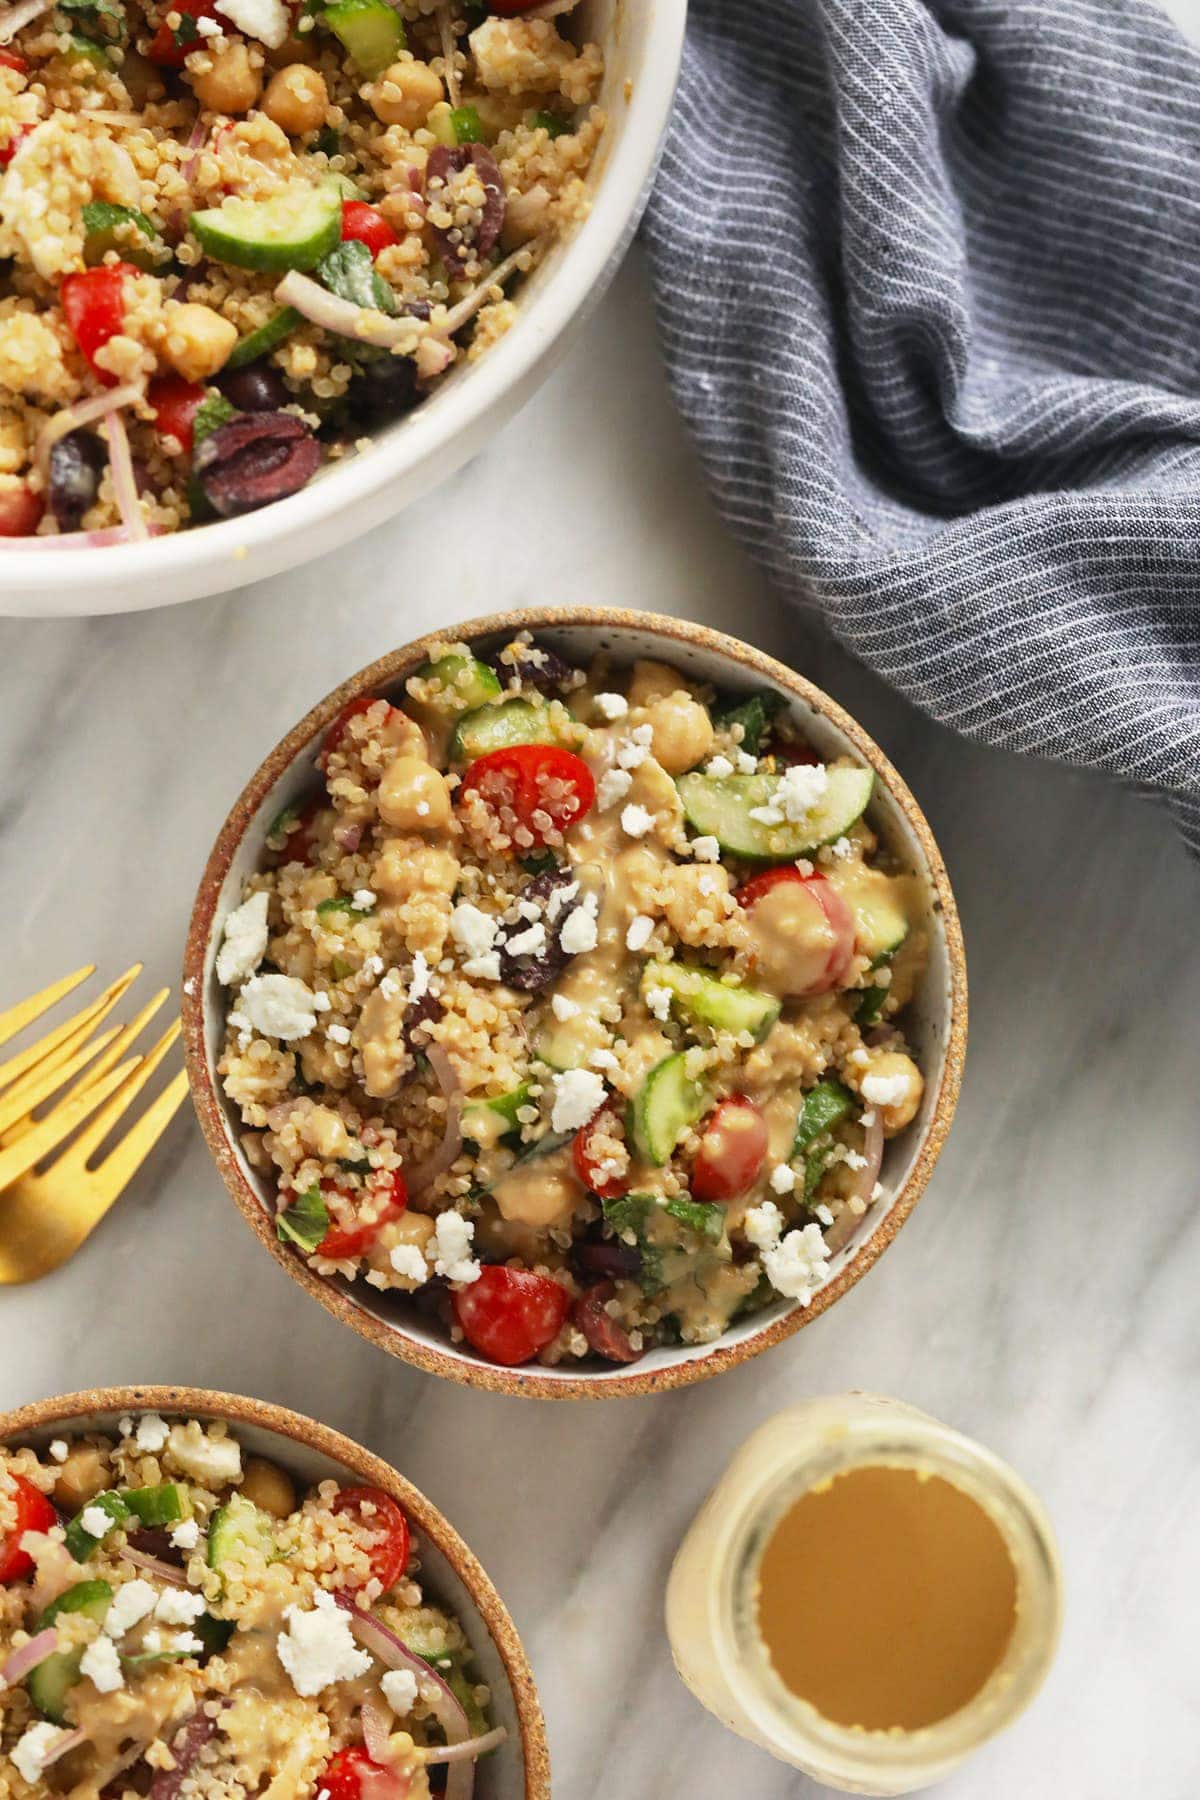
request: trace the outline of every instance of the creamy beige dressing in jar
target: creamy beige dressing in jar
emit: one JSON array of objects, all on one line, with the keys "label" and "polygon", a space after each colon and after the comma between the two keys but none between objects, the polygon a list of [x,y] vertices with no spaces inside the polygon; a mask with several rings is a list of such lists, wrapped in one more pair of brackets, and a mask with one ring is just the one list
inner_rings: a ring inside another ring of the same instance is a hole
[{"label": "creamy beige dressing in jar", "polygon": [[667,1625],[677,1669],[699,1700],[726,1725],[832,1788],[879,1797],[908,1793],[942,1779],[1022,1710],[1044,1679],[1055,1650],[1061,1617],[1061,1578],[1053,1532],[1039,1502],[1017,1475],[988,1450],[898,1400],[854,1394],[812,1400],[768,1420],[743,1446],[697,1516],[676,1558],[667,1591]]}]

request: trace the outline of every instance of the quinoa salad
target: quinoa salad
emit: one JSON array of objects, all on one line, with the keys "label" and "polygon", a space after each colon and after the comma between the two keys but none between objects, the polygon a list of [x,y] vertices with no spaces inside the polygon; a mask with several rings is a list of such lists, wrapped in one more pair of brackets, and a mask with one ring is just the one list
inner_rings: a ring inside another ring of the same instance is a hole
[{"label": "quinoa salad", "polygon": [[514,322],[520,281],[588,212],[587,173],[602,132],[600,48],[571,39],[573,0],[6,0],[0,0],[0,539],[93,544],[128,541],[246,512],[301,490],[325,464],[369,448],[372,433],[411,410],[458,360],[479,358]]},{"label": "quinoa salad", "polygon": [[263,862],[226,923],[215,971],[231,995],[219,1075],[242,1124],[246,1156],[273,1192],[277,1235],[317,1273],[412,1296],[410,1304],[491,1362],[634,1361],[658,1345],[711,1343],[737,1319],[781,1299],[807,1305],[882,1192],[882,1145],[915,1119],[925,1084],[905,1035],[906,1010],[925,967],[927,900],[866,821],[874,773],[848,758],[823,764],[793,726],[778,692],[720,695],[657,660],[576,668],[523,633],[485,663],[466,644],[445,642],[395,696],[354,700],[328,729],[317,759],[322,790],[270,823]]},{"label": "quinoa salad", "polygon": [[277,1464],[246,1453],[227,1426],[146,1414],[121,1419],[115,1430],[51,1441],[43,1451],[0,1447],[0,1793],[21,1800],[61,1795],[81,1800],[236,1800],[269,1793],[270,1800],[471,1800],[476,1762],[506,1737],[488,1724],[489,1692],[475,1677],[470,1648],[458,1621],[423,1598],[413,1540],[402,1508],[381,1489],[324,1482],[304,1493]]}]

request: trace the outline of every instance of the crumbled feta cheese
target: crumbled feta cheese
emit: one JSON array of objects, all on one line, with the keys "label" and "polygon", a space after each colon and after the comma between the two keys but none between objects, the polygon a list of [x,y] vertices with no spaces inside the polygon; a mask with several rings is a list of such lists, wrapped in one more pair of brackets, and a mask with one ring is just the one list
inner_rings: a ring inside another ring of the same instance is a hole
[{"label": "crumbled feta cheese", "polygon": [[751,820],[769,827],[774,827],[783,823],[785,815],[779,806],[772,804],[765,804],[749,809],[748,816]]},{"label": "crumbled feta cheese", "polygon": [[375,954],[368,957],[363,964],[363,972],[370,978],[376,978],[383,974],[384,968],[383,958]]},{"label": "crumbled feta cheese", "polygon": [[102,1635],[96,1638],[84,1651],[79,1664],[81,1674],[90,1679],[99,1693],[105,1694],[114,1692],[124,1687],[124,1676],[116,1646],[110,1637]]},{"label": "crumbled feta cheese", "polygon": [[44,1722],[39,1722],[27,1728],[10,1753],[11,1761],[28,1784],[35,1789],[39,1784],[41,1775],[54,1748],[60,1739],[66,1735],[58,1726]]},{"label": "crumbled feta cheese", "polygon": [[203,1641],[196,1634],[184,1631],[166,1637],[163,1641],[163,1647],[170,1652],[177,1652],[192,1655],[199,1655],[203,1652],[205,1647]]},{"label": "crumbled feta cheese", "polygon": [[103,1539],[113,1527],[114,1521],[102,1507],[92,1505],[83,1509],[80,1515],[80,1522],[84,1531],[98,1540]]},{"label": "crumbled feta cheese", "polygon": [[790,1230],[777,1246],[765,1250],[762,1255],[764,1269],[773,1287],[784,1296],[806,1305],[829,1275],[830,1267],[827,1250],[818,1224],[808,1224],[802,1229]]},{"label": "crumbled feta cheese", "polygon": [[699,892],[703,895],[708,896],[717,892],[717,883],[714,876],[704,873],[699,879],[697,884]]},{"label": "crumbled feta cheese", "polygon": [[598,938],[596,922],[598,903],[595,895],[587,895],[582,905],[573,910],[563,922],[559,935],[559,942],[563,951],[571,955],[587,952],[596,949]]},{"label": "crumbled feta cheese", "polygon": [[747,774],[755,773],[757,767],[757,760],[754,755],[742,749],[738,749],[734,754],[735,767],[738,773]]},{"label": "crumbled feta cheese", "polygon": [[493,950],[481,955],[475,956],[464,962],[462,966],[464,972],[470,979],[500,981],[500,961],[499,952]]},{"label": "crumbled feta cheese", "polygon": [[429,1270],[425,1259],[418,1245],[403,1243],[394,1246],[391,1250],[389,1260],[394,1272],[419,1284],[423,1284],[428,1278]]},{"label": "crumbled feta cheese", "polygon": [[862,1113],[860,1120],[860,1124],[864,1129],[868,1129],[875,1124],[876,1120],[875,1111],[872,1109]]},{"label": "crumbled feta cheese", "polygon": [[531,925],[524,931],[508,938],[505,946],[508,953],[516,957],[528,955],[539,956],[546,948],[546,928],[540,921]]},{"label": "crumbled feta cheese", "polygon": [[470,957],[475,958],[485,955],[494,945],[498,930],[497,921],[491,916],[469,902],[463,901],[455,906],[450,919],[450,933],[456,945]]},{"label": "crumbled feta cheese", "polygon": [[339,1023],[335,1023],[327,1026],[326,1035],[330,1041],[342,1046],[348,1046],[351,1041],[351,1032],[347,1027]]},{"label": "crumbled feta cheese", "polygon": [[169,1435],[170,1450],[182,1471],[210,1488],[216,1489],[240,1480],[242,1472],[241,1450],[236,1440],[228,1436],[208,1436],[196,1420],[172,1426]]},{"label": "crumbled feta cheese", "polygon": [[603,1104],[605,1092],[601,1077],[588,1069],[567,1070],[554,1076],[554,1099],[550,1126],[556,1132],[577,1130],[587,1124]]},{"label": "crumbled feta cheese", "polygon": [[834,1223],[834,1216],[832,1210],[825,1203],[821,1203],[816,1206],[815,1210],[816,1216],[823,1226],[828,1227]]},{"label": "crumbled feta cheese", "polygon": [[316,1013],[320,1014],[330,1011],[332,1003],[328,992],[316,991],[313,995],[313,1008]]},{"label": "crumbled feta cheese", "polygon": [[598,1048],[592,1052],[589,1058],[589,1065],[596,1069],[610,1073],[618,1072],[620,1066],[618,1058],[612,1050],[607,1048]]},{"label": "crumbled feta cheese", "polygon": [[631,921],[627,929],[625,943],[629,951],[638,952],[646,946],[654,931],[654,921],[649,915],[637,914]]},{"label": "crumbled feta cheese", "polygon": [[776,785],[774,799],[790,823],[802,823],[825,796],[828,786],[828,771],[824,764],[796,764],[786,769]]},{"label": "crumbled feta cheese", "polygon": [[418,1695],[418,1686],[416,1676],[410,1669],[389,1670],[383,1675],[380,1685],[385,1700],[397,1718],[405,1718],[415,1705]]},{"label": "crumbled feta cheese", "polygon": [[196,19],[196,29],[199,36],[206,38],[219,37],[224,35],[223,29],[217,20],[202,16]]},{"label": "crumbled feta cheese", "polygon": [[171,1533],[170,1540],[173,1545],[184,1550],[191,1550],[197,1547],[200,1535],[198,1522],[193,1518],[187,1518],[176,1525]]},{"label": "crumbled feta cheese", "polygon": [[434,1272],[451,1281],[470,1283],[479,1279],[481,1272],[480,1264],[470,1256],[475,1230],[474,1222],[466,1219],[454,1209],[449,1209],[436,1217],[433,1244],[435,1254]]},{"label": "crumbled feta cheese", "polygon": [[780,1163],[773,1168],[770,1175],[770,1187],[774,1192],[782,1195],[793,1191],[796,1184],[796,1172],[788,1163]]},{"label": "crumbled feta cheese", "polygon": [[69,1447],[65,1440],[55,1439],[49,1444],[49,1454],[54,1461],[61,1464],[65,1462],[69,1454]]},{"label": "crumbled feta cheese", "polygon": [[119,1434],[123,1439],[131,1436],[134,1429],[133,1418],[129,1415],[122,1415],[118,1423],[118,1428]]},{"label": "crumbled feta cheese", "polygon": [[[576,899],[579,891],[578,881],[556,886],[548,897],[545,908],[545,916],[548,922],[552,924],[564,907]],[[536,916],[536,908],[533,915]]]},{"label": "crumbled feta cheese", "polygon": [[276,50],[285,42],[290,30],[290,15],[282,0],[216,0],[216,10],[230,20],[239,30]]},{"label": "crumbled feta cheese", "polygon": [[288,1041],[304,1038],[312,1032],[317,1021],[313,993],[304,981],[288,975],[274,973],[263,976],[251,976],[239,994],[239,1007],[253,1029],[262,1035]]},{"label": "crumbled feta cheese", "polygon": [[665,1021],[669,1016],[673,990],[664,986],[651,986],[646,989],[644,997],[647,1008],[659,1021]]},{"label": "crumbled feta cheese", "polygon": [[564,1022],[578,1015],[580,1011],[579,1005],[567,996],[556,993],[551,996],[551,1008],[556,1019],[560,1022]]},{"label": "crumbled feta cheese", "polygon": [[690,848],[694,859],[698,861],[715,863],[720,861],[720,845],[718,839],[711,835],[701,835],[691,840]]},{"label": "crumbled feta cheese", "polygon": [[629,712],[628,703],[624,696],[609,691],[595,695],[595,704],[597,709],[606,720],[613,722],[622,718]]},{"label": "crumbled feta cheese", "polygon": [[893,1075],[867,1074],[862,1080],[861,1089],[862,1097],[874,1105],[886,1106],[897,1104],[907,1097],[909,1090],[909,1077],[902,1071]]},{"label": "crumbled feta cheese", "polygon": [[313,1697],[334,1682],[355,1679],[371,1670],[371,1656],[357,1646],[348,1619],[331,1594],[322,1589],[314,1589],[312,1611],[303,1611],[296,1605],[289,1606],[283,1615],[289,1629],[278,1634],[276,1640],[277,1655],[300,1697]]},{"label": "crumbled feta cheese", "polygon": [[268,942],[268,919],[269,896],[265,890],[253,894],[226,918],[222,944],[217,956],[216,971],[221,984],[232,987],[241,986],[257,969],[265,954]]},{"label": "crumbled feta cheese", "polygon": [[626,835],[635,838],[641,838],[651,830],[654,824],[654,816],[645,807],[632,803],[625,806],[621,814],[621,828]]},{"label": "crumbled feta cheese", "polygon": [[767,1201],[758,1206],[748,1209],[743,1219],[743,1230],[748,1241],[762,1252],[772,1249],[779,1243],[782,1231],[783,1219],[779,1209],[773,1201]]},{"label": "crumbled feta cheese", "polygon": [[632,784],[632,775],[622,768],[615,768],[607,771],[602,775],[598,784],[596,802],[599,811],[603,812],[609,810],[626,795]]},{"label": "crumbled feta cheese", "polygon": [[642,725],[634,728],[628,741],[620,746],[617,753],[617,760],[622,769],[631,770],[641,767],[649,754],[653,739],[653,728],[649,725]]},{"label": "crumbled feta cheese", "polygon": [[205,1595],[185,1590],[171,1588],[166,1590],[159,1595],[155,1609],[155,1618],[163,1624],[185,1626],[193,1625],[206,1609]]},{"label": "crumbled feta cheese", "polygon": [[843,835],[834,842],[830,847],[831,854],[836,858],[842,860],[848,859],[853,854],[853,845],[849,837]]},{"label": "crumbled feta cheese", "polygon": [[159,1415],[152,1413],[141,1415],[136,1428],[135,1441],[138,1449],[151,1454],[156,1454],[164,1448],[168,1439],[168,1427]]},{"label": "crumbled feta cheese", "polygon": [[159,1595],[152,1584],[141,1578],[136,1578],[119,1587],[114,1595],[104,1619],[104,1631],[112,1639],[119,1640],[153,1611]]},{"label": "crumbled feta cheese", "polygon": [[735,765],[723,754],[717,754],[707,763],[705,771],[706,775],[718,779],[722,779],[733,774]]}]

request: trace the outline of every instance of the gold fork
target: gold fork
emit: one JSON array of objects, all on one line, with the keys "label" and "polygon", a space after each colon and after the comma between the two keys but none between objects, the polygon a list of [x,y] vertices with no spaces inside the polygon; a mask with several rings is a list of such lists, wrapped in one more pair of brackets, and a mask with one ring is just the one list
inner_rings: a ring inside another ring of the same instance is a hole
[{"label": "gold fork", "polygon": [[[142,970],[137,963],[87,1006],[0,1065],[0,1286],[36,1281],[69,1259],[109,1210],[168,1125],[187,1092],[186,1074],[181,1070],[100,1163],[91,1169],[89,1162],[179,1037],[180,1025],[176,1019],[145,1055],[127,1055],[141,1031],[168,997],[169,989],[159,991],[127,1026],[99,1029]],[[18,1035],[95,972],[90,964],[0,1014],[0,1046]]]}]

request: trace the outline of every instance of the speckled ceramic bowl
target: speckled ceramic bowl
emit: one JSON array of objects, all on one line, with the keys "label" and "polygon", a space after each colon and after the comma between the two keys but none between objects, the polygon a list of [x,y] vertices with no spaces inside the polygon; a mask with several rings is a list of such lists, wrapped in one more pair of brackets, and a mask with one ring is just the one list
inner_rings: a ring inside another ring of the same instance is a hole
[{"label": "speckled ceramic bowl", "polygon": [[967,1027],[966,971],[958,916],[945,867],[917,801],[877,745],[835,702],[799,675],[752,648],[704,627],[658,615],[582,607],[525,609],[445,628],[441,636],[467,638],[486,656],[522,627],[578,663],[605,649],[620,663],[643,655],[674,663],[691,676],[733,692],[770,684],[789,697],[792,716],[816,749],[828,757],[846,753],[871,766],[878,777],[868,816],[881,835],[926,884],[930,966],[912,1007],[910,1034],[927,1081],[922,1109],[910,1129],[887,1144],[881,1178],[890,1198],[873,1210],[859,1235],[832,1259],[830,1277],[804,1308],[783,1300],[736,1324],[712,1345],[658,1348],[630,1367],[499,1368],[449,1340],[396,1296],[321,1278],[275,1239],[270,1185],[249,1166],[239,1142],[239,1124],[214,1075],[224,1032],[225,998],[216,981],[214,963],[226,916],[239,903],[244,879],[260,862],[268,821],[315,786],[314,758],[327,725],[347,702],[364,694],[400,695],[404,681],[428,656],[432,639],[420,639],[355,674],[300,721],[252,776],[224,825],[206,866],[194,908],[185,955],[183,1020],[189,1072],[201,1125],[228,1190],[263,1244],[290,1273],[333,1314],[372,1342],[430,1372],[491,1391],[549,1398],[594,1398],[651,1393],[708,1378],[779,1342],[826,1310],[873,1265],[904,1222],[923,1190],[949,1129],[959,1090]]},{"label": "speckled ceramic bowl", "polygon": [[246,1449],[276,1461],[304,1486],[328,1479],[382,1488],[402,1506],[420,1539],[421,1586],[459,1619],[473,1648],[482,1677],[491,1688],[494,1720],[508,1729],[508,1742],[478,1765],[476,1800],[549,1800],[551,1788],[545,1727],[532,1673],[511,1617],[480,1563],[436,1507],[387,1463],[340,1434],[291,1410],[244,1397],[188,1387],[149,1386],[100,1389],[50,1398],[0,1416],[0,1441],[41,1447],[54,1437],[112,1428],[122,1414],[150,1410],[171,1417],[227,1420]]}]

